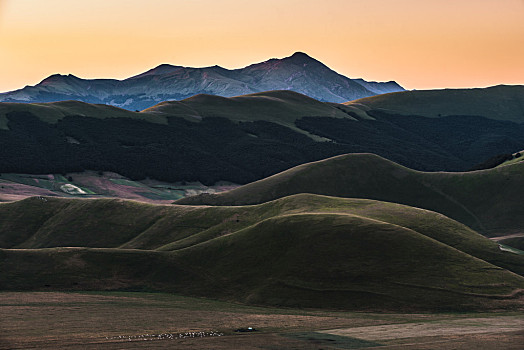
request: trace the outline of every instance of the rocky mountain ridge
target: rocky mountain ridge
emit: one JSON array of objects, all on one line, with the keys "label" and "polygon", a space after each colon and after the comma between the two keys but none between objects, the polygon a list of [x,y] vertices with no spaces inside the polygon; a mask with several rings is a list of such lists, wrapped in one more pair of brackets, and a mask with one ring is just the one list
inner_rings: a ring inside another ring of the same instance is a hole
[{"label": "rocky mountain ridge", "polygon": [[0,94],[0,102],[13,102],[32,103],[75,100],[91,103],[107,104],[130,110],[142,110],[165,100],[180,100],[202,93],[229,97],[271,90],[291,90],[307,95],[320,101],[338,103],[389,92],[404,91],[402,87],[395,82],[368,82],[362,79],[351,79],[339,74],[305,53],[297,52],[291,56],[281,59],[272,59],[239,69],[230,70],[217,66],[194,68],[163,64],[145,72],[123,80],[109,79],[84,79],[71,75],[51,75],[35,86],[27,86],[21,89]]}]

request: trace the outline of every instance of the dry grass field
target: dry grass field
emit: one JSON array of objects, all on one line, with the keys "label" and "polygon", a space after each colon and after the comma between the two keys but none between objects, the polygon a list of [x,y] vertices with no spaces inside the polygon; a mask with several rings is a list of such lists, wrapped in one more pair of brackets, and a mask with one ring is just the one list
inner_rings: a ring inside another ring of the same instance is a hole
[{"label": "dry grass field", "polygon": [[[437,314],[407,314],[347,312],[256,307],[159,293],[99,292],[65,293],[61,292],[2,292],[0,298],[0,349],[177,349],[181,348],[198,349],[389,349],[520,349],[524,341],[524,314],[512,312]],[[246,333],[234,332],[239,328],[255,327],[256,332]]]}]

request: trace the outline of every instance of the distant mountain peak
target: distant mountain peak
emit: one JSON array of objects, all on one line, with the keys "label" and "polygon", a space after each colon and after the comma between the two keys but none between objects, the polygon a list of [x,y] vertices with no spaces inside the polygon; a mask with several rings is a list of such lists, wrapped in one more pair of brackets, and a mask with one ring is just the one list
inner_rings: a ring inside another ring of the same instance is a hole
[{"label": "distant mountain peak", "polygon": [[55,73],[57,74],[53,74],[44,79],[43,81],[49,80],[53,80],[65,77],[67,76],[61,74]]},{"label": "distant mountain peak", "polygon": [[291,54],[290,58],[310,58],[311,60],[311,57],[305,53],[303,52],[298,51],[296,52],[292,55]]},{"label": "distant mountain peak", "polygon": [[171,65],[171,64],[170,64],[165,63],[161,64],[152,69],[151,71],[160,71],[168,69],[178,68],[178,66]]},{"label": "distant mountain peak", "polygon": [[315,59],[303,52],[295,52],[294,54],[290,56],[283,59],[284,60],[290,61],[294,63],[300,64],[312,62],[316,62],[320,63],[319,61]]},{"label": "distant mountain peak", "polygon": [[40,84],[45,84],[52,83],[60,81],[72,80],[73,79],[79,80],[82,78],[79,78],[72,74],[64,75],[60,74],[56,73],[58,74],[53,74],[49,76],[40,82]]},{"label": "distant mountain peak", "polygon": [[157,66],[145,72],[132,77],[130,78],[145,77],[143,76],[159,75],[168,74],[173,72],[183,67],[164,63]]},{"label": "distant mountain peak", "polygon": [[334,71],[321,62],[298,50],[290,56],[283,58],[276,58],[237,69],[227,69],[216,65],[207,67],[197,68],[178,66],[164,63],[142,73],[126,79],[83,79],[70,75],[54,74],[35,86],[0,94],[0,101],[19,102],[49,102],[67,100],[75,100],[116,106],[131,110],[143,110],[163,101],[182,100],[200,93],[228,97],[257,93],[272,90],[290,90],[304,94],[320,101],[340,103],[387,92],[404,91],[397,83],[385,83],[367,82],[363,80],[353,80]]}]

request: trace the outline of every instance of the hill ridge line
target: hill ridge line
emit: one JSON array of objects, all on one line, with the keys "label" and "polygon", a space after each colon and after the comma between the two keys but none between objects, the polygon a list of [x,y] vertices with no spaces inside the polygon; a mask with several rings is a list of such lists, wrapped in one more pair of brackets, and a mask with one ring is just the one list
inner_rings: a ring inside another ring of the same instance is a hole
[{"label": "hill ridge line", "polygon": [[[420,232],[405,226],[400,225],[361,215],[349,213],[335,213],[313,212],[306,212],[302,213],[294,213],[272,216],[259,221],[253,224],[233,232],[206,240],[190,246],[175,250],[176,251],[180,251],[207,244],[212,244],[211,242],[239,233],[243,231],[252,229],[267,222],[290,217],[324,216],[332,216],[349,217],[361,219],[364,221],[374,222],[386,226],[395,227],[409,232],[415,235],[420,236],[436,244],[447,247],[460,254],[466,255],[473,259],[486,263],[497,269],[504,269],[502,268],[482,259],[472,255],[462,250],[456,248],[434,238],[428,236]],[[511,271],[509,271],[517,276],[521,276]],[[441,215],[440,213],[436,213]]]},{"label": "hill ridge line", "polygon": [[489,206],[489,202],[500,203],[504,201],[516,202],[523,192],[520,175],[524,162],[516,163],[503,167],[466,172],[425,172],[411,169],[375,155],[362,153],[360,154],[347,154],[299,165],[271,176],[239,187],[226,192],[188,197],[177,200],[176,204],[197,204],[237,206],[262,203],[299,193],[311,193],[336,197],[373,199],[384,202],[399,203],[438,212],[461,222],[485,234],[519,231],[524,227],[524,209],[517,205],[512,205],[509,211],[500,205]]}]

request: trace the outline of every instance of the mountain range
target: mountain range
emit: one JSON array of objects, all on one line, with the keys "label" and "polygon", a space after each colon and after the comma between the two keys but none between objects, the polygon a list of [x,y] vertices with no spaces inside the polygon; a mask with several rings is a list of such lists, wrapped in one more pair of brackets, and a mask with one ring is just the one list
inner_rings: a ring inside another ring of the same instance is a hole
[{"label": "mountain range", "polygon": [[50,76],[34,86],[27,86],[21,89],[0,94],[0,102],[49,102],[67,100],[76,100],[90,103],[107,104],[131,110],[141,110],[167,100],[180,100],[202,93],[227,97],[242,95],[271,90],[291,90],[307,95],[320,101],[335,102],[339,103],[379,94],[405,90],[394,81],[386,82],[369,82],[362,79],[351,79],[341,75],[304,53],[298,52],[291,56],[281,59],[271,59],[264,62],[250,65],[244,68],[230,70],[217,66],[202,68],[192,68],[163,64],[141,74],[123,80],[107,79],[82,79],[70,74],[66,75],[57,74]]}]

